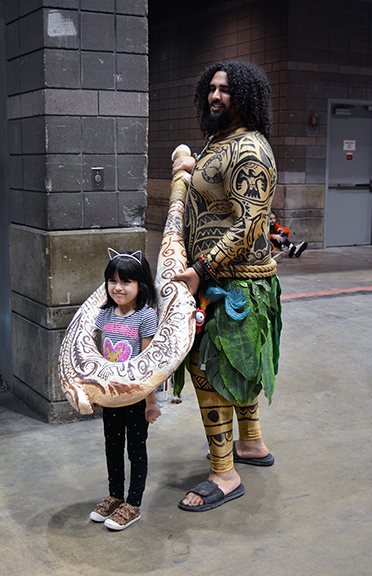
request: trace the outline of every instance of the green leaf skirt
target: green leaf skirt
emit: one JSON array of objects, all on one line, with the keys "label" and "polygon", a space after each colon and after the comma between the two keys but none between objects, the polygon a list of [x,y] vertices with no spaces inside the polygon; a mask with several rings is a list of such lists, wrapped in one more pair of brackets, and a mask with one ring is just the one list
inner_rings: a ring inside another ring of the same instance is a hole
[{"label": "green leaf skirt", "polygon": [[275,377],[278,368],[280,335],[282,326],[280,297],[281,289],[278,277],[275,275],[269,278],[257,279],[221,279],[221,285],[225,291],[240,290],[247,301],[241,308],[241,312],[250,307],[250,313],[242,320],[233,320],[226,312],[224,299],[207,307],[207,319],[210,306],[214,308],[212,317],[207,321],[200,345],[199,368],[205,371],[207,380],[217,392],[232,403],[242,405],[252,403],[262,389],[270,405],[275,385]]}]

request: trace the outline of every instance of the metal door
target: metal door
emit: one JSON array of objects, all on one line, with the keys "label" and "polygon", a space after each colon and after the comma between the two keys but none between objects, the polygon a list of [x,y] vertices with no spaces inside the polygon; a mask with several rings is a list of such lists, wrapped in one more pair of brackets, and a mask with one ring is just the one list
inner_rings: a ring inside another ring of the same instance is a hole
[{"label": "metal door", "polygon": [[326,185],[325,212],[325,246],[341,246],[371,244],[372,238],[372,104],[352,104],[343,102],[330,104],[328,139],[327,174]]}]

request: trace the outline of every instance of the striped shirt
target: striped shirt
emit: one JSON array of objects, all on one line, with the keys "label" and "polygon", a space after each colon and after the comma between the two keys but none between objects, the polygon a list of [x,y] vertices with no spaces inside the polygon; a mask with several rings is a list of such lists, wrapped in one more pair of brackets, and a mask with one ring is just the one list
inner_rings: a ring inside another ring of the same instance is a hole
[{"label": "striped shirt", "polygon": [[134,312],[130,315],[125,317],[118,316],[114,314],[114,308],[100,310],[95,323],[98,329],[102,331],[103,335],[103,355],[107,360],[115,362],[125,362],[141,353],[142,339],[149,337],[154,335],[157,329],[157,315],[154,309],[150,307],[146,304],[142,309]]}]

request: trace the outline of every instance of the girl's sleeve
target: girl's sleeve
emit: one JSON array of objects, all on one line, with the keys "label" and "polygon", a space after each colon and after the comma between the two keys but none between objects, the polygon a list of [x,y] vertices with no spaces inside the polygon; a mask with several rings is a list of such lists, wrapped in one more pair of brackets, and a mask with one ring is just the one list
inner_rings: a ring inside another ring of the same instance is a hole
[{"label": "girl's sleeve", "polygon": [[290,230],[287,228],[281,225],[276,222],[275,222],[274,226],[275,228],[275,232],[274,234],[270,234],[270,239],[272,240],[274,235],[277,234],[280,229],[284,231],[284,233],[286,233],[289,238],[290,234]]},{"label": "girl's sleeve", "polygon": [[281,229],[286,233],[289,238],[290,235],[290,230],[284,226],[276,223],[277,229]]},{"label": "girl's sleeve", "polygon": [[158,320],[157,315],[154,309],[149,306],[144,317],[142,324],[141,331],[141,338],[146,338],[154,335],[156,332],[158,324]]},{"label": "girl's sleeve", "polygon": [[100,310],[95,322],[95,326],[100,330],[103,331],[104,326],[105,322],[106,311],[104,310]]}]

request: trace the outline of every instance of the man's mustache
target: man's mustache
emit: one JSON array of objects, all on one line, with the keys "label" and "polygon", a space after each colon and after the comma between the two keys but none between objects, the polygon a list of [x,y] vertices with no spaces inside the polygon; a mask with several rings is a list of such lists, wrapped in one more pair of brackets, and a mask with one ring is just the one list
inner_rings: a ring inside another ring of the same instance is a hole
[{"label": "man's mustache", "polygon": [[224,103],[218,100],[213,100],[210,104],[210,109],[213,105],[217,105],[223,107],[225,109],[226,107]]}]

